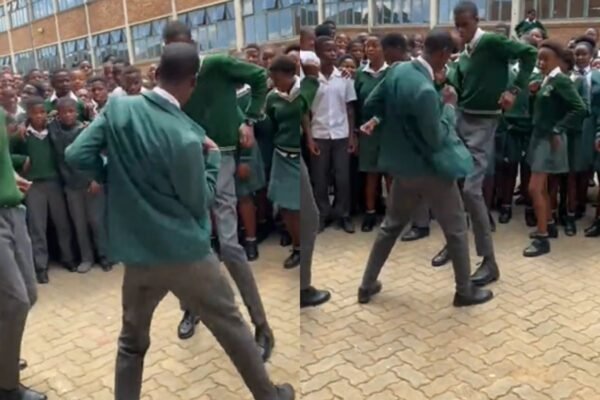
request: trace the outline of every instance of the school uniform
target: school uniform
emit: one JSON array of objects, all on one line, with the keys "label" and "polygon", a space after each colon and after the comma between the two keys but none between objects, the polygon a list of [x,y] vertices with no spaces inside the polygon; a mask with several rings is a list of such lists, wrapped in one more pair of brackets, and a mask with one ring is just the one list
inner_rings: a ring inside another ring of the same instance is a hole
[{"label": "school uniform", "polygon": [[509,64],[516,60],[521,64],[512,86],[517,90],[525,90],[528,84],[528,80],[536,61],[536,50],[531,46],[506,38],[501,35],[484,31],[479,28],[471,42],[467,43],[457,62],[456,73],[457,92],[459,93],[457,123],[457,131],[473,156],[475,167],[473,173],[466,177],[463,189],[465,205],[469,214],[476,244],[477,254],[485,259],[481,271],[476,273],[474,279],[481,284],[489,283],[490,279],[497,278],[497,274],[490,275],[487,271],[495,268],[494,249],[488,212],[482,193],[483,182],[494,156],[495,133],[502,111],[498,102],[503,92],[508,88]]},{"label": "school uniform", "polygon": [[[69,92],[68,97],[72,99],[76,102],[77,119],[82,122],[89,121],[91,119],[86,110],[85,105],[73,92]],[[51,116],[56,113],[56,105],[59,98],[58,97],[55,91],[49,99],[45,100],[44,104],[47,112]]]},{"label": "school uniform", "polygon": [[515,28],[515,31],[518,37],[520,37],[536,28],[541,30],[546,37],[547,33],[545,26],[537,19],[531,20],[528,17],[517,24]]},{"label": "school uniform", "polygon": [[[352,80],[344,78],[338,69],[334,68],[332,73],[328,78],[319,72],[319,88],[311,108],[312,113],[311,128],[313,138],[320,151],[320,155],[311,155],[311,171],[314,187],[314,193],[322,222],[333,217],[338,218],[347,218],[350,214],[350,156],[348,149],[350,131],[347,110],[348,104],[356,101],[357,97]],[[335,191],[335,208],[333,211],[329,196],[329,188],[332,171],[333,171]]]},{"label": "school uniform", "polygon": [[27,207],[27,222],[33,248],[33,255],[36,272],[43,273],[48,270],[48,253],[47,230],[48,215],[55,228],[62,264],[73,270],[75,258],[72,247],[72,232],[64,196],[62,183],[59,175],[57,162],[48,133],[47,128],[39,132],[29,126],[24,139],[14,137],[12,145],[13,160],[18,171],[28,157],[31,166],[24,177],[33,182],[25,198],[25,203]]},{"label": "school uniform", "polygon": [[[235,282],[247,307],[253,323],[256,327],[269,327],[257,286],[245,252],[238,240],[238,229],[237,200],[235,184],[235,177],[237,166],[237,152],[243,157],[250,153],[250,149],[239,149],[239,127],[244,122],[237,106],[237,86],[241,83],[248,84],[251,89],[250,93],[251,101],[245,113],[246,118],[257,121],[261,116],[267,94],[267,75],[264,69],[226,55],[210,55],[201,57],[196,87],[190,99],[183,108],[184,112],[195,122],[206,130],[206,134],[219,146],[222,155],[217,183],[213,213],[218,234],[221,258]],[[207,97],[207,93],[214,94]]]},{"label": "school uniform", "polygon": [[[262,153],[260,149],[258,140],[256,140],[250,151],[240,158],[240,162],[249,165],[251,172],[250,176],[245,181],[236,176],[236,193],[238,198],[250,196],[262,189],[266,186],[265,168],[262,159]],[[247,84],[236,91],[238,107],[243,114],[250,103],[250,88]]]},{"label": "school uniform", "polygon": [[300,78],[296,77],[295,83],[289,94],[275,89],[267,96],[266,112],[273,126],[273,135],[275,148],[268,192],[269,199],[279,207],[293,211],[300,211],[300,169],[301,147],[301,127],[302,119],[309,111],[319,86],[318,80],[311,77]]},{"label": "school uniform", "polygon": [[[532,172],[554,174],[565,173],[569,171],[567,132],[581,125],[586,112],[585,104],[577,92],[570,78],[563,74],[558,67],[545,77],[539,90],[535,97],[533,109],[533,123],[534,127],[529,150],[529,162]],[[558,149],[551,149],[551,141],[554,136],[560,136],[560,145]]]},{"label": "school uniform", "polygon": [[27,230],[25,207],[21,204],[24,197],[17,187],[9,150],[9,141],[6,130],[5,112],[0,109],[0,391],[17,389],[20,383],[19,362],[23,334],[29,310],[35,303],[37,299],[37,293],[31,243]]},{"label": "school uniform", "polygon": [[[463,299],[473,299],[474,290],[470,280],[470,266],[466,218],[456,179],[467,174],[473,167],[471,156],[454,132],[455,118],[454,107],[443,106],[434,84],[433,70],[423,58],[391,67],[383,83],[376,88],[367,101],[365,108],[368,117],[376,116],[382,121],[381,142],[378,166],[393,176],[393,182],[384,220],[371,250],[359,292],[359,302],[365,303],[382,288],[377,279],[381,270],[398,238],[412,216],[421,196],[429,203],[445,234],[454,269],[456,290],[455,305],[466,305]],[[491,296],[491,292],[485,292],[487,299],[477,296],[482,301],[487,301]]]},{"label": "school uniform", "polygon": [[[72,167],[89,173],[93,179],[108,184],[107,221],[110,257],[125,264],[123,290],[123,327],[120,335],[116,371],[115,396],[118,400],[140,399],[144,357],[150,345],[149,331],[154,310],[170,291],[209,328],[231,358],[255,398],[279,399],[278,392],[269,379],[251,334],[235,304],[233,291],[220,271],[219,262],[212,253],[210,239],[211,231],[210,206],[218,191],[220,153],[216,151],[204,152],[203,145],[205,131],[182,112],[176,99],[162,88],[157,88],[143,95],[111,99],[106,108],[66,151],[66,160]],[[101,151],[106,148],[110,162],[104,168]],[[233,103],[230,109],[234,110],[235,92],[231,86]]]},{"label": "school uniform", "polygon": [[106,262],[106,253],[104,236],[102,230],[102,218],[105,200],[103,192],[96,194],[89,193],[89,188],[91,181],[87,175],[69,166],[65,161],[65,150],[79,135],[85,127],[79,122],[72,127],[65,127],[57,119],[48,124],[48,130],[58,168],[64,187],[69,214],[73,223],[82,263],[95,264],[95,249],[98,254],[99,260]]}]

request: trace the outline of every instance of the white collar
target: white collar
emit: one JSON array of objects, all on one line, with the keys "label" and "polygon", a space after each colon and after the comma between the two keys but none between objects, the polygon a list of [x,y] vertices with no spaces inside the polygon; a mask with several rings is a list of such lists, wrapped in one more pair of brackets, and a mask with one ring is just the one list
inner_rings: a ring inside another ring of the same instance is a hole
[{"label": "white collar", "polygon": [[273,92],[280,97],[288,101],[288,102],[292,102],[297,96],[300,93],[301,81],[300,77],[296,76],[295,75],[295,80],[293,85],[289,93],[284,92],[280,91],[276,88],[273,88]]},{"label": "white collar", "polygon": [[486,34],[484,30],[478,27],[472,39],[469,43],[467,43],[465,47],[470,47],[470,52],[472,53],[478,43],[483,35]]},{"label": "white collar", "polygon": [[532,20],[528,18],[526,20],[530,23],[534,23],[538,20],[536,19],[534,19]]},{"label": "white collar", "polygon": [[[77,96],[76,96],[71,90],[67,96],[76,101],[78,101],[79,100]],[[56,94],[56,92],[53,92],[52,96],[50,97],[50,101],[53,102],[57,100],[58,98]]]},{"label": "white collar", "polygon": [[236,90],[236,94],[238,98],[242,96],[243,96],[249,92],[250,92],[251,89],[250,85],[246,84],[245,83],[242,87]]},{"label": "white collar", "polygon": [[552,78],[556,77],[557,75],[561,73],[561,71],[560,67],[557,67],[551,71],[544,79],[542,83],[542,86],[546,85],[548,81]]},{"label": "white collar", "polygon": [[323,73],[319,71],[319,81],[326,82],[327,82],[335,77],[341,77],[342,75],[341,71],[335,67],[334,66],[332,74],[331,74],[328,79]]},{"label": "white collar", "polygon": [[48,131],[47,129],[41,130],[43,131],[38,131],[35,129],[30,125],[28,125],[27,128],[27,134],[30,135],[31,135],[41,140],[42,140],[48,135]]},{"label": "white collar", "polygon": [[152,91],[156,93],[158,95],[162,97],[170,103],[177,107],[179,109],[181,109],[181,106],[178,100],[170,93],[158,86],[156,86]]},{"label": "white collar", "polygon": [[368,73],[373,76],[377,76],[387,69],[389,66],[385,61],[384,63],[380,69],[376,71],[371,68],[370,62],[367,62],[367,63],[363,69],[364,72]]},{"label": "white collar", "polygon": [[[589,65],[583,69],[583,76],[584,75],[586,75],[590,73],[591,71],[591,66]],[[582,70],[582,69],[581,69],[577,67],[576,66],[576,70],[579,74]]]},{"label": "white collar", "polygon": [[420,56],[416,58],[416,61],[423,65],[429,73],[430,76],[432,80],[435,80],[434,72],[430,64],[421,56]]}]

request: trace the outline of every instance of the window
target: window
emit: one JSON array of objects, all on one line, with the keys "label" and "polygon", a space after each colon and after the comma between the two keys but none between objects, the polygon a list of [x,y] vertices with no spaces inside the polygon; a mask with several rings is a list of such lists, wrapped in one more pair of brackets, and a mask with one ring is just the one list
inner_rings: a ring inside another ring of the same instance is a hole
[{"label": "window", "polygon": [[119,29],[117,30],[92,36],[92,46],[94,50],[94,54],[96,59],[96,64],[100,64],[108,56],[114,56],[117,58],[129,61],[126,33],[124,29]]},{"label": "window", "polygon": [[25,74],[36,67],[35,58],[33,51],[27,51],[29,52],[20,53],[15,55],[15,66],[17,71],[22,74]]},{"label": "window", "polygon": [[91,62],[91,56],[89,42],[87,38],[83,38],[62,43],[63,48],[63,52],[64,62],[66,67],[70,68],[78,66],[81,61],[86,60]]},{"label": "window", "polygon": [[232,1],[225,3],[189,12],[179,16],[179,20],[189,26],[192,31],[192,36],[197,43],[201,52],[227,49],[236,47],[236,36],[234,6]]},{"label": "window", "polygon": [[5,7],[4,6],[0,6],[0,32],[4,32],[7,31],[7,23],[5,11]]},{"label": "window", "polygon": [[61,67],[60,59],[57,45],[54,45],[46,47],[37,49],[36,52],[38,63],[39,68],[43,70],[53,71]]},{"label": "window", "polygon": [[29,16],[27,4],[27,0],[14,0],[6,3],[8,8],[11,22],[11,27],[14,28],[19,27],[25,25],[29,22]]},{"label": "window", "polygon": [[318,15],[317,0],[300,0],[301,7],[299,8],[300,16],[300,26],[314,26],[318,25]]},{"label": "window", "polygon": [[325,12],[325,18],[332,20],[338,25],[366,25],[368,22],[368,0],[324,0]]},{"label": "window", "polygon": [[300,5],[300,0],[243,0],[243,6],[245,43],[258,43],[288,38],[294,36],[297,32],[296,10]]},{"label": "window", "polygon": [[160,57],[162,46],[162,34],[167,22],[167,18],[131,27],[134,51],[134,57],[136,61],[153,59]]},{"label": "window", "polygon": [[375,23],[378,24],[424,24],[429,23],[430,4],[430,0],[375,0],[377,16]]},{"label": "window", "polygon": [[[484,21],[502,21],[509,22],[511,18],[511,12],[512,0],[473,0],[476,5],[478,6],[480,19]],[[453,9],[459,2],[459,0],[440,0],[438,17],[440,23],[453,23]]]},{"label": "window", "polygon": [[53,4],[53,0],[31,0],[33,20],[41,19],[53,14],[54,12]]},{"label": "window", "polygon": [[561,19],[584,18],[595,18],[600,17],[600,0],[524,0],[524,10],[535,9],[537,10],[538,17],[541,19]]},{"label": "window", "polygon": [[84,0],[58,0],[58,9],[61,11],[67,10],[84,4]]},{"label": "window", "polygon": [[1,56],[0,59],[0,66],[2,67],[7,66],[11,66],[12,62],[10,54],[5,56]]}]

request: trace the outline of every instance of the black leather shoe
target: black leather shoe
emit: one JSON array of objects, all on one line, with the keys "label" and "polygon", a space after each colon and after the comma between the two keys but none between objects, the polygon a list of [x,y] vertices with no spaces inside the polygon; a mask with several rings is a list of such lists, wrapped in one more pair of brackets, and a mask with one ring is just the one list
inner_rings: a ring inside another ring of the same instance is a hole
[{"label": "black leather shoe", "polygon": [[285,247],[287,247],[291,245],[292,244],[292,240],[290,235],[289,234],[286,230],[283,230],[280,235],[280,246]]},{"label": "black leather shoe", "polygon": [[110,272],[113,269],[114,263],[111,262],[107,260],[102,260],[101,259],[100,264],[102,271],[106,272]]},{"label": "black leather shoe", "polygon": [[586,205],[579,205],[581,206],[577,206],[575,214],[575,219],[578,220],[582,219],[585,216],[586,212]]},{"label": "black leather shoe", "polygon": [[78,264],[74,262],[67,262],[62,265],[70,272],[77,272],[78,268]]},{"label": "black leather shoe", "polygon": [[267,325],[266,327],[258,328],[256,330],[255,336],[255,340],[261,352],[261,355],[263,362],[267,362],[271,356],[273,349],[275,345],[275,341],[273,333],[271,329]]},{"label": "black leather shoe", "polygon": [[25,370],[28,366],[27,360],[21,359],[19,361],[19,370],[21,371]]},{"label": "black leather shoe", "polygon": [[521,195],[519,195],[515,201],[515,205],[519,206],[526,205],[527,201],[525,197]]},{"label": "black leather shoe", "polygon": [[36,271],[36,277],[38,284],[48,284],[49,282],[48,270],[42,270],[40,271]]},{"label": "black leather shoe", "polygon": [[589,227],[585,229],[585,237],[592,238],[600,237],[600,219],[598,219]]},{"label": "black leather shoe", "polygon": [[575,236],[577,233],[577,229],[575,219],[575,217],[571,215],[567,215],[565,218],[565,225],[564,230],[566,235],[570,237]]},{"label": "black leather shoe", "polygon": [[355,233],[355,229],[354,224],[351,218],[349,217],[344,217],[339,220],[339,227],[347,233],[351,234]]},{"label": "black leather shoe", "polygon": [[194,336],[195,332],[196,325],[200,322],[200,318],[193,315],[188,311],[185,311],[183,318],[178,327],[178,335],[179,339],[183,340],[188,339]]},{"label": "black leather shoe", "polygon": [[362,233],[363,232],[369,232],[373,231],[374,228],[377,223],[377,215],[374,213],[368,213],[364,216],[361,228]]},{"label": "black leather shoe", "polygon": [[372,297],[382,291],[382,285],[380,281],[377,281],[369,287],[360,287],[358,291],[358,302],[361,304],[365,304],[369,303]]},{"label": "black leather shoe", "polygon": [[244,244],[244,248],[247,256],[248,261],[253,262],[251,261],[256,261],[259,257],[259,253],[257,244],[256,240],[251,240],[253,241],[248,241]]},{"label": "black leather shoe", "polygon": [[522,256],[530,258],[541,256],[550,252],[550,243],[547,237],[536,237],[531,243],[524,251]]},{"label": "black leather shoe", "polygon": [[295,400],[295,391],[293,387],[289,384],[281,384],[283,385],[278,385],[274,388],[276,388],[277,396],[276,400]]},{"label": "black leather shoe", "polygon": [[496,223],[494,218],[491,212],[489,211],[488,210],[488,215],[491,232],[496,232]]},{"label": "black leather shoe", "polygon": [[433,267],[440,267],[445,265],[450,261],[450,257],[448,251],[447,246],[443,246],[445,247],[433,258],[431,263]]},{"label": "black leather shoe", "polygon": [[525,221],[527,226],[530,227],[535,227],[537,224],[537,219],[535,215],[535,213],[532,207],[526,207],[525,212]]},{"label": "black leather shoe", "polygon": [[467,294],[462,294],[456,293],[454,299],[453,303],[454,307],[464,307],[476,305],[485,303],[489,301],[493,298],[493,292],[487,289],[476,287],[471,287],[471,293]]},{"label": "black leather shoe", "polygon": [[3,400],[47,400],[47,396],[43,394],[30,389],[25,387],[21,385],[18,389],[9,391],[0,389],[0,399]]},{"label": "black leather shoe", "polygon": [[554,239],[558,238],[558,229],[556,225],[557,224],[548,224],[547,229],[548,232],[547,235],[541,236],[537,230],[535,231],[530,232],[529,237],[531,239],[535,239],[539,237],[545,237],[549,239]]},{"label": "black leather shoe", "polygon": [[489,284],[498,280],[500,275],[498,267],[496,262],[488,258],[484,258],[476,271],[471,277],[471,282],[476,286],[481,287]]},{"label": "black leather shoe", "polygon": [[330,300],[331,296],[330,292],[323,290],[319,290],[311,286],[311,287],[300,291],[300,306],[301,308],[318,306],[327,302]]},{"label": "black leather shoe", "polygon": [[284,262],[284,268],[287,269],[291,269],[299,266],[300,264],[300,252],[298,249],[294,249],[290,255]]},{"label": "black leather shoe", "polygon": [[414,226],[402,236],[401,241],[406,242],[416,241],[427,237],[430,235],[430,228],[422,228]]},{"label": "black leather shoe", "polygon": [[499,216],[498,221],[501,224],[505,224],[509,223],[512,218],[512,207],[508,205],[504,205],[500,208],[500,212]]}]

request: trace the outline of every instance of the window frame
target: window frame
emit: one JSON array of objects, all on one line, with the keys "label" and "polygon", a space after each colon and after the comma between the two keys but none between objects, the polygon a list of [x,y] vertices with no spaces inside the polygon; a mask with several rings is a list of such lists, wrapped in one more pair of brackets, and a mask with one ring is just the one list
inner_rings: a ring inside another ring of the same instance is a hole
[{"label": "window frame", "polygon": [[40,69],[45,70],[52,71],[56,69],[61,68],[61,64],[58,46],[57,44],[48,46],[42,47],[35,50],[35,55],[37,60],[37,64]]},{"label": "window frame", "polygon": [[[375,10],[374,21],[374,25],[378,26],[387,25],[400,25],[404,26],[411,25],[430,25],[430,11],[432,2],[440,2],[440,0],[374,0]],[[389,12],[389,14],[386,19],[386,14],[382,11],[385,6]],[[411,12],[397,11],[398,10],[405,10],[408,4]],[[422,17],[422,20],[418,21],[412,20],[416,17]],[[368,9],[365,17],[368,18]]]},{"label": "window frame", "polygon": [[5,4],[8,8],[8,13],[10,20],[10,28],[16,28],[24,26],[30,23],[31,21],[29,9],[27,2],[27,0],[13,0]]},{"label": "window frame", "polygon": [[[69,10],[78,7],[85,5],[86,1],[86,0],[57,0],[57,4],[58,12]],[[91,1],[87,1],[88,3]]]},{"label": "window frame", "polygon": [[[82,61],[86,60],[91,63],[93,57],[88,37],[87,36],[80,38],[71,40],[61,43],[63,54],[64,63],[67,68],[72,68],[78,66]],[[73,43],[73,50],[69,49]],[[83,43],[83,49],[79,44]]]},{"label": "window frame", "polygon": [[55,13],[54,6],[54,0],[30,0],[31,8],[31,20],[34,21],[46,18],[53,15]]},{"label": "window frame", "polygon": [[[295,37],[299,32],[301,12],[301,0],[244,0],[242,5],[243,11],[243,16],[244,42],[246,45],[252,43],[261,43],[273,41],[285,40]],[[258,8],[261,2],[263,7]]]},{"label": "window frame", "polygon": [[[101,65],[105,57],[109,55],[113,55],[117,58],[123,59],[130,62],[129,57],[127,41],[127,37],[128,31],[124,28],[119,28],[111,31],[99,33],[92,36],[92,41],[90,44],[94,59],[96,60],[96,65]],[[118,33],[122,34],[119,42],[113,42],[115,37]],[[104,43],[97,44],[100,38],[106,39]]]},{"label": "window frame", "polygon": [[[162,37],[163,31],[170,18],[166,17],[131,26],[130,30],[133,49],[133,57],[135,61],[149,61],[158,59],[160,57],[162,49]],[[141,32],[144,28],[147,28],[147,33]],[[144,50],[139,51],[142,47]]]},{"label": "window frame", "polygon": [[[525,18],[525,15],[528,9],[532,8],[536,9],[539,19],[551,21],[573,21],[589,19],[595,19],[600,17],[600,10],[596,7],[592,7],[591,0],[581,0],[581,6],[582,16],[571,16],[572,10],[574,9],[572,5],[575,0],[560,0],[564,6],[565,14],[564,16],[554,16],[558,7],[557,0],[545,0],[545,3],[540,2],[540,0],[524,0],[523,3],[522,18]],[[597,15],[589,16],[594,13],[594,9]],[[545,6],[541,7],[543,3]]]},{"label": "window frame", "polygon": [[235,49],[237,40],[235,21],[235,10],[233,1],[229,1],[222,3],[200,8],[178,15],[178,20],[184,23],[191,29],[193,37],[197,44],[199,52],[203,53],[220,52]]},{"label": "window frame", "polygon": [[[25,74],[36,67],[36,56],[34,50],[30,50],[24,52],[18,53],[14,55],[15,59],[15,64],[12,69],[22,74]],[[29,62],[25,69],[21,69],[19,64],[23,55],[27,55],[29,59]]]}]

